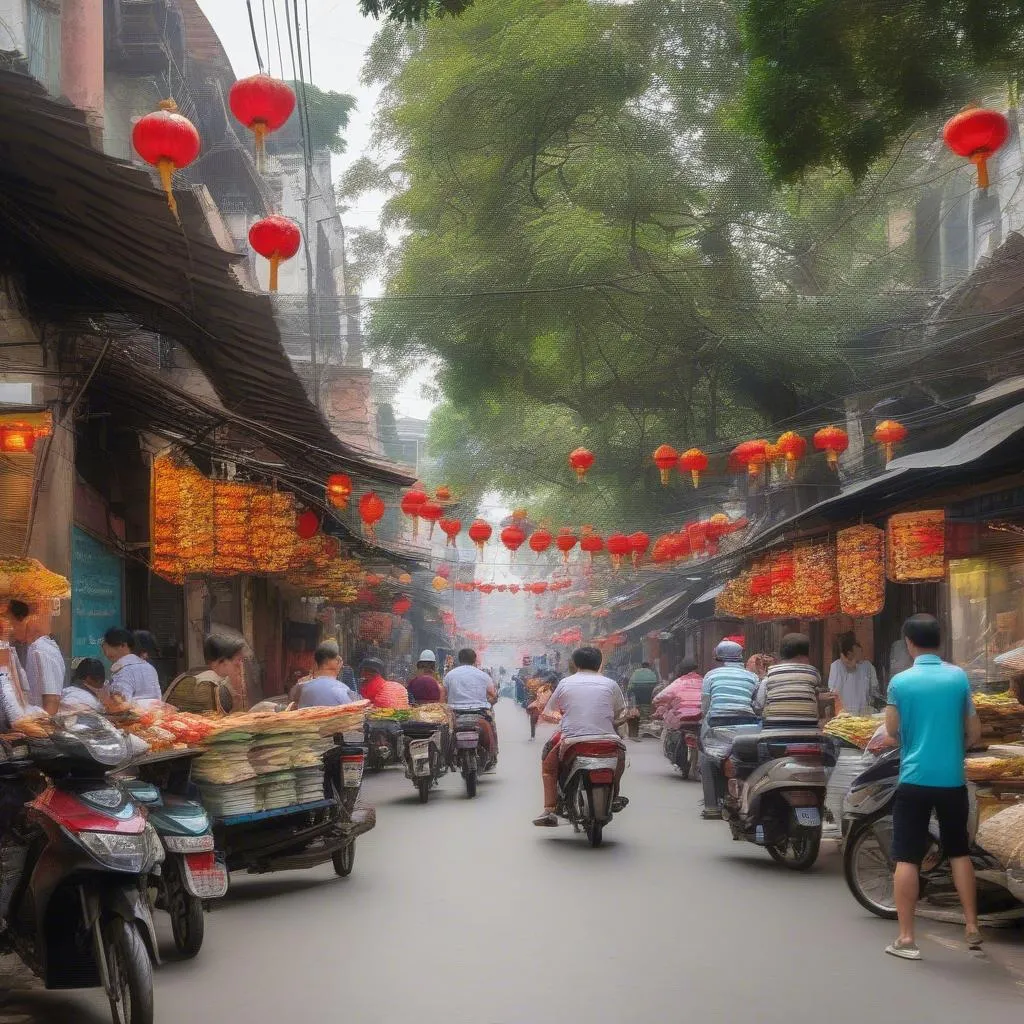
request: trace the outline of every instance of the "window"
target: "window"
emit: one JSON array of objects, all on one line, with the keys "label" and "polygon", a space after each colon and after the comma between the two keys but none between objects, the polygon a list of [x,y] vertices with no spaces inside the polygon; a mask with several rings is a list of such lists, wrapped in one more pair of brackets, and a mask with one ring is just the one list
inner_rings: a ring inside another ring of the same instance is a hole
[{"label": "window", "polygon": [[27,53],[29,71],[54,97],[61,94],[61,10],[60,3],[53,0],[29,0],[27,7],[28,18]]}]

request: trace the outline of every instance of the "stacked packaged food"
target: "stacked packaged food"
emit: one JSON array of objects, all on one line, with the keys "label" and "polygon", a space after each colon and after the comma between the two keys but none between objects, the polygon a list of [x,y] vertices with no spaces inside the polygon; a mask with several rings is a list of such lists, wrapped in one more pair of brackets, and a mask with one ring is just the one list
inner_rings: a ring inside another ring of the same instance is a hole
[{"label": "stacked packaged food", "polygon": [[883,609],[885,593],[884,532],[870,525],[859,525],[839,532],[837,536],[837,570],[841,613],[857,617],[878,615]]},{"label": "stacked packaged food", "polygon": [[982,741],[988,744],[1021,739],[1024,723],[1024,706],[1008,692],[994,694],[977,693],[973,695],[974,704],[982,726]]},{"label": "stacked packaged food", "polygon": [[882,721],[882,716],[855,716],[844,712],[833,718],[824,726],[825,734],[838,738],[861,749],[866,748]]}]

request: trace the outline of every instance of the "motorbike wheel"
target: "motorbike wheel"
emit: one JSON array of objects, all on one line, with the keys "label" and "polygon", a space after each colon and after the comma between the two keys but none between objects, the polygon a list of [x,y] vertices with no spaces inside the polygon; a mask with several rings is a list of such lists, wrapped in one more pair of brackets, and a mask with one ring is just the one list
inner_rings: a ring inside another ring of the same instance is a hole
[{"label": "motorbike wheel", "polygon": [[860,905],[876,916],[886,920],[895,920],[897,916],[893,892],[892,866],[874,832],[873,823],[869,822],[848,837],[843,853],[844,877],[849,890]]},{"label": "motorbike wheel", "polygon": [[171,920],[173,939],[177,950],[186,959],[194,958],[201,949],[204,938],[205,921],[202,901],[197,897],[187,892],[176,870],[171,881],[172,890],[167,901]]},{"label": "motorbike wheel", "polygon": [[603,839],[603,824],[591,821],[587,824],[586,829],[588,839],[592,848],[596,848],[601,846]]},{"label": "motorbike wheel", "polygon": [[466,784],[467,798],[473,799],[476,795],[477,789],[477,772],[474,768],[464,772],[465,784]]},{"label": "motorbike wheel", "polygon": [[336,874],[341,877],[346,877],[350,875],[354,867],[355,851],[355,841],[353,840],[332,855],[332,861]]},{"label": "motorbike wheel", "polygon": [[531,715],[530,718],[530,738],[531,740],[535,739],[536,733],[537,721],[536,717]]},{"label": "motorbike wheel", "polygon": [[423,804],[428,802],[430,788],[432,779],[429,777],[419,777],[416,781],[419,797],[419,802]]},{"label": "motorbike wheel", "polygon": [[118,917],[110,921],[104,931],[104,952],[111,983],[110,1006],[113,1024],[152,1024],[154,1017],[152,966],[148,952],[137,928]]},{"label": "motorbike wheel", "polygon": [[700,781],[699,758],[699,751],[697,747],[688,747],[689,754],[688,763],[688,769],[686,775],[687,779],[691,781]]},{"label": "motorbike wheel", "polygon": [[813,866],[819,855],[821,836],[820,829],[813,831],[803,828],[797,836],[789,835],[780,843],[766,848],[773,859],[778,863],[794,871],[806,871]]}]

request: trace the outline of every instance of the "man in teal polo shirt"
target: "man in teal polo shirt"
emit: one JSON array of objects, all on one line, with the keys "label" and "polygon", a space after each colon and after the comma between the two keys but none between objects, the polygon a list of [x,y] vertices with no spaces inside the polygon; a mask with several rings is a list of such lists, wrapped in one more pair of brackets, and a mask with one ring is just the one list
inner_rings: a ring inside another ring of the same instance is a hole
[{"label": "man in teal polo shirt", "polygon": [[939,655],[941,636],[939,622],[931,615],[917,614],[906,621],[902,631],[914,666],[894,676],[889,685],[885,727],[892,738],[899,737],[902,750],[899,784],[893,807],[892,859],[896,862],[894,884],[900,936],[886,948],[887,953],[907,960],[921,959],[914,932],[914,916],[919,893],[919,869],[930,844],[929,824],[933,811],[937,815],[943,852],[949,857],[954,881],[964,911],[968,948],[980,948],[975,877],[970,855],[968,828],[969,803],[964,766],[965,751],[980,740],[981,730],[966,674],[958,667],[944,662]]}]

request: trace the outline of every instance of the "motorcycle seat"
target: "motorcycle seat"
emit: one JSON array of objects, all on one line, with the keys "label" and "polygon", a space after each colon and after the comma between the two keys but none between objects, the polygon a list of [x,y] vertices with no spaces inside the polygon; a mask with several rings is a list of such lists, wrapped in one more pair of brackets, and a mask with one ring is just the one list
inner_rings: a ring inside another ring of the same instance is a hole
[{"label": "motorcycle seat", "polygon": [[428,739],[441,729],[440,725],[427,722],[411,721],[407,721],[402,724],[402,730],[405,736],[415,739]]},{"label": "motorcycle seat", "polygon": [[736,736],[732,744],[732,757],[738,762],[756,764],[765,759],[764,751],[766,746],[807,743],[822,743],[824,737],[819,729],[768,729],[758,732],[744,733]]},{"label": "motorcycle seat", "polygon": [[481,724],[482,715],[470,712],[471,713],[457,713],[455,722],[457,730],[471,730],[479,728]]}]

